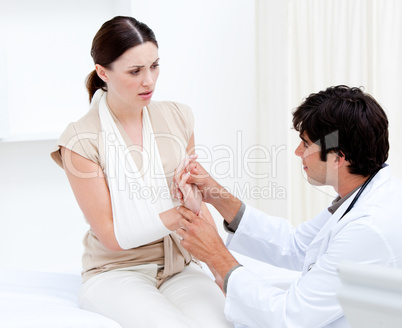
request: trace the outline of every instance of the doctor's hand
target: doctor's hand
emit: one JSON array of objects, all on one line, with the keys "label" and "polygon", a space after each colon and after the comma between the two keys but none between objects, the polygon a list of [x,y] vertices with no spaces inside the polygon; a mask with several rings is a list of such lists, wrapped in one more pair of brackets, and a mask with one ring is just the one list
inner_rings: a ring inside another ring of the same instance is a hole
[{"label": "doctor's hand", "polygon": [[212,204],[218,202],[222,199],[228,198],[229,192],[215,181],[207,171],[202,167],[200,163],[196,162],[196,154],[195,157],[190,156],[189,160],[184,160],[178,168],[175,173],[174,180],[174,184],[175,188],[173,190],[172,195],[183,203],[184,199],[184,196],[179,187],[180,182],[184,174],[190,174],[186,179],[186,183],[196,185],[200,191],[202,196],[202,201]]},{"label": "doctor's hand", "polygon": [[182,238],[181,243],[182,246],[199,260],[206,263],[215,277],[217,282],[222,282],[228,271],[233,267],[239,263],[236,260],[228,250],[215,227],[209,223],[202,213],[198,216],[184,207],[181,207],[177,210],[185,217],[179,221],[180,228],[175,232]]}]

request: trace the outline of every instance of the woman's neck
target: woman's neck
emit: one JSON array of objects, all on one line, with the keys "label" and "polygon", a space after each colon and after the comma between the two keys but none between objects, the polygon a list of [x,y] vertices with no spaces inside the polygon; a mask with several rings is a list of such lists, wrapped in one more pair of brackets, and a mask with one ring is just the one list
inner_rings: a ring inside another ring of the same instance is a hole
[{"label": "woman's neck", "polygon": [[136,106],[130,105],[126,103],[120,101],[111,95],[107,94],[107,98],[106,98],[109,108],[117,118],[121,124],[126,125],[142,122],[142,113],[143,107]]}]

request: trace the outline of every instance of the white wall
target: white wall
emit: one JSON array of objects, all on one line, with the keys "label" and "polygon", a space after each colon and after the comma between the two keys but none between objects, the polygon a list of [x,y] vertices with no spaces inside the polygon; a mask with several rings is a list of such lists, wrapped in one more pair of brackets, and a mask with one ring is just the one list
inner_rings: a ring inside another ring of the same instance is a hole
[{"label": "white wall", "polygon": [[[183,0],[117,1],[110,0],[68,1],[35,0],[18,1],[28,5],[0,8],[8,11],[8,19],[0,21],[1,30],[7,30],[5,65],[0,67],[7,81],[0,94],[8,99],[7,111],[2,107],[1,113],[9,116],[6,126],[0,127],[0,194],[0,219],[2,228],[0,232],[0,268],[19,268],[66,271],[79,269],[82,250],[81,240],[87,228],[62,169],[52,162],[49,153],[56,142],[55,136],[60,134],[68,122],[77,119],[87,111],[87,102],[83,79],[93,69],[89,52],[91,40],[103,21],[119,14],[133,16],[145,22],[155,31],[160,47],[161,71],[155,95],[156,100],[174,100],[190,105],[194,112],[196,140],[202,162],[220,176],[221,183],[232,190],[237,182],[240,190],[244,184],[254,185],[254,179],[248,174],[243,161],[246,150],[256,143],[257,132],[255,42],[255,1],[221,0],[187,1]],[[29,22],[28,41],[23,38],[27,25],[17,26],[20,11]],[[41,57],[40,47],[53,51],[51,57]],[[46,44],[47,32],[51,33],[57,49],[53,48],[52,43]],[[235,166],[231,167],[229,160],[217,161],[232,154]],[[219,215],[213,211],[223,237]],[[53,101],[42,102],[47,93]],[[54,40],[59,32],[65,40]],[[36,37],[40,48],[33,48]],[[23,47],[25,40],[30,46],[28,50]],[[15,29],[6,29],[10,21]],[[64,99],[69,102],[68,109],[63,103]],[[249,203],[256,205],[255,199],[249,199]],[[47,14],[55,15],[51,20]],[[25,58],[36,58],[33,62]],[[69,47],[72,42],[76,48]]]},{"label": "white wall", "polygon": [[[402,136],[400,126],[402,118],[400,108],[402,100],[402,64],[400,59],[402,51],[401,35],[402,25],[402,2],[398,0],[356,0],[352,1],[344,0],[314,0],[310,1],[298,0],[288,0],[288,50],[289,70],[288,75],[289,109],[294,108],[300,104],[301,100],[310,94],[334,85],[345,84],[351,86],[362,87],[382,105],[389,119],[390,145],[389,162],[393,175],[402,179],[402,171],[399,167],[402,160],[401,142]],[[294,223],[300,223],[316,215],[334,199],[336,193],[331,186],[319,187],[308,184],[301,166],[301,160],[292,155],[289,159],[291,166],[289,170],[289,187],[295,196],[289,203],[292,207],[288,213]],[[289,146],[294,149],[300,141],[295,132],[289,136]]]},{"label": "white wall", "polygon": [[288,142],[288,137],[291,125],[290,109],[288,105],[288,33],[287,29],[288,19],[288,1],[272,0],[257,0],[256,5],[256,18],[257,80],[257,105],[258,143],[265,151],[267,160],[258,164],[258,171],[261,177],[256,179],[257,185],[262,195],[258,200],[258,207],[262,210],[275,216],[288,217],[289,212],[288,207],[291,202],[292,191],[289,187],[288,174],[288,164],[293,155]]},{"label": "white wall", "polygon": [[49,154],[55,142],[51,140],[47,141],[0,143],[0,197],[1,201],[0,214],[1,229],[0,234],[0,255],[1,261],[0,268],[26,268],[40,270],[55,270],[66,271],[79,269],[82,251],[82,238],[87,228],[82,215],[76,203],[63,170],[51,161]]},{"label": "white wall", "polygon": [[[248,172],[245,156],[248,148],[256,144],[257,137],[256,80],[256,65],[255,10],[254,1],[235,0],[205,1],[176,0],[172,1],[151,0],[141,2],[133,1],[133,15],[151,26],[157,36],[160,48],[161,72],[154,99],[171,99],[191,105],[195,118],[195,136],[200,162],[224,185],[232,191],[241,190],[246,185],[251,183],[255,184],[254,179]],[[255,199],[245,197],[248,202],[256,203]]]},{"label": "white wall", "polygon": [[[305,189],[312,188],[303,179],[299,161],[292,152],[298,134],[291,130],[291,110],[309,93],[318,91],[295,79],[297,70],[303,71],[300,77],[325,76],[324,69],[306,69],[305,63],[295,64],[298,53],[288,45],[297,43],[298,34],[291,28],[293,22],[307,26],[300,18],[302,11],[294,10],[295,4],[310,6],[313,2],[290,0],[207,0],[199,1],[177,0],[92,0],[80,1],[24,0],[12,2],[0,0],[0,89],[2,104],[0,108],[0,231],[0,268],[27,268],[53,270],[78,270],[82,251],[81,240],[87,228],[62,170],[51,161],[49,154],[57,136],[70,121],[77,119],[87,111],[87,101],[83,80],[92,68],[89,52],[91,40],[103,21],[117,14],[131,15],[148,24],[155,32],[160,46],[161,72],[155,96],[156,100],[174,100],[190,105],[194,112],[196,143],[200,159],[206,167],[220,182],[246,202],[272,214],[287,217],[297,223],[292,217],[310,217],[328,201],[326,191],[313,194]],[[398,51],[388,51],[392,54],[390,61],[380,60],[387,67],[374,80],[381,85],[381,101],[388,110],[391,136],[391,162],[397,164],[401,156],[401,150],[398,123],[401,117],[398,111],[400,82]],[[22,49],[19,37],[24,35],[24,28],[15,23],[22,17],[33,24],[32,31],[40,30],[42,34],[29,33],[29,44],[39,44],[45,48],[46,30],[60,32],[68,42],[53,39],[59,46],[55,49],[47,43],[53,56],[43,61],[37,48]],[[66,97],[73,102],[66,109],[56,101],[50,102],[29,101],[32,89],[50,95],[63,94],[66,86],[74,97]],[[376,51],[395,49],[379,43]],[[56,23],[46,13],[61,15]],[[223,237],[219,214],[213,211]],[[394,174],[400,177],[402,173],[394,164]],[[72,35],[65,31],[73,22]],[[381,19],[385,12],[379,9],[376,13]],[[72,43],[80,46],[73,48],[62,45]],[[395,82],[388,88],[391,74]],[[376,25],[369,25],[375,31],[380,31]],[[393,34],[398,35],[399,28],[393,28]],[[31,62],[28,58],[38,58],[42,60]],[[389,37],[386,41],[393,45],[393,38]],[[298,51],[309,48],[305,43]],[[10,21],[15,30],[6,26]],[[369,68],[366,74],[374,74]]]},{"label": "white wall", "polygon": [[94,0],[78,1],[29,0],[13,1],[1,0],[0,5],[0,71],[2,78],[0,93],[2,100],[1,112],[7,117],[7,126],[1,126],[0,136],[9,140],[26,140],[55,138],[68,122],[77,119],[86,112],[87,95],[84,87],[84,79],[92,68],[92,60],[89,55],[92,38],[102,23],[115,13],[126,12],[130,8],[128,0]]}]

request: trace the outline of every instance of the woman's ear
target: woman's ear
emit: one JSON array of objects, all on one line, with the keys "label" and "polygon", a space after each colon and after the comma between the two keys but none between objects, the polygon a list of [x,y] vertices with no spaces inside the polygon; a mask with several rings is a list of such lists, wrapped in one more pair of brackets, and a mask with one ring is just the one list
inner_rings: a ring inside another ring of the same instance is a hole
[{"label": "woman's ear", "polygon": [[106,83],[108,82],[108,78],[106,70],[106,68],[98,64],[96,64],[95,67],[96,72],[100,79],[101,79]]}]

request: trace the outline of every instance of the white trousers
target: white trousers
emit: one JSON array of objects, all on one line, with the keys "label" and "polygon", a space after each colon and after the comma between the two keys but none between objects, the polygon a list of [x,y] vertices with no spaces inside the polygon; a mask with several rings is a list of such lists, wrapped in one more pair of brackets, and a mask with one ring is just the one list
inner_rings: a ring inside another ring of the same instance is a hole
[{"label": "white trousers", "polygon": [[104,315],[119,323],[124,328],[171,328],[219,328],[234,327],[226,319],[224,313],[224,306],[225,298],[221,290],[215,283],[198,265],[191,263],[184,270],[165,281],[158,290],[156,286],[157,264],[149,264],[114,270],[96,275],[83,284],[80,293],[80,304],[81,308]]}]

